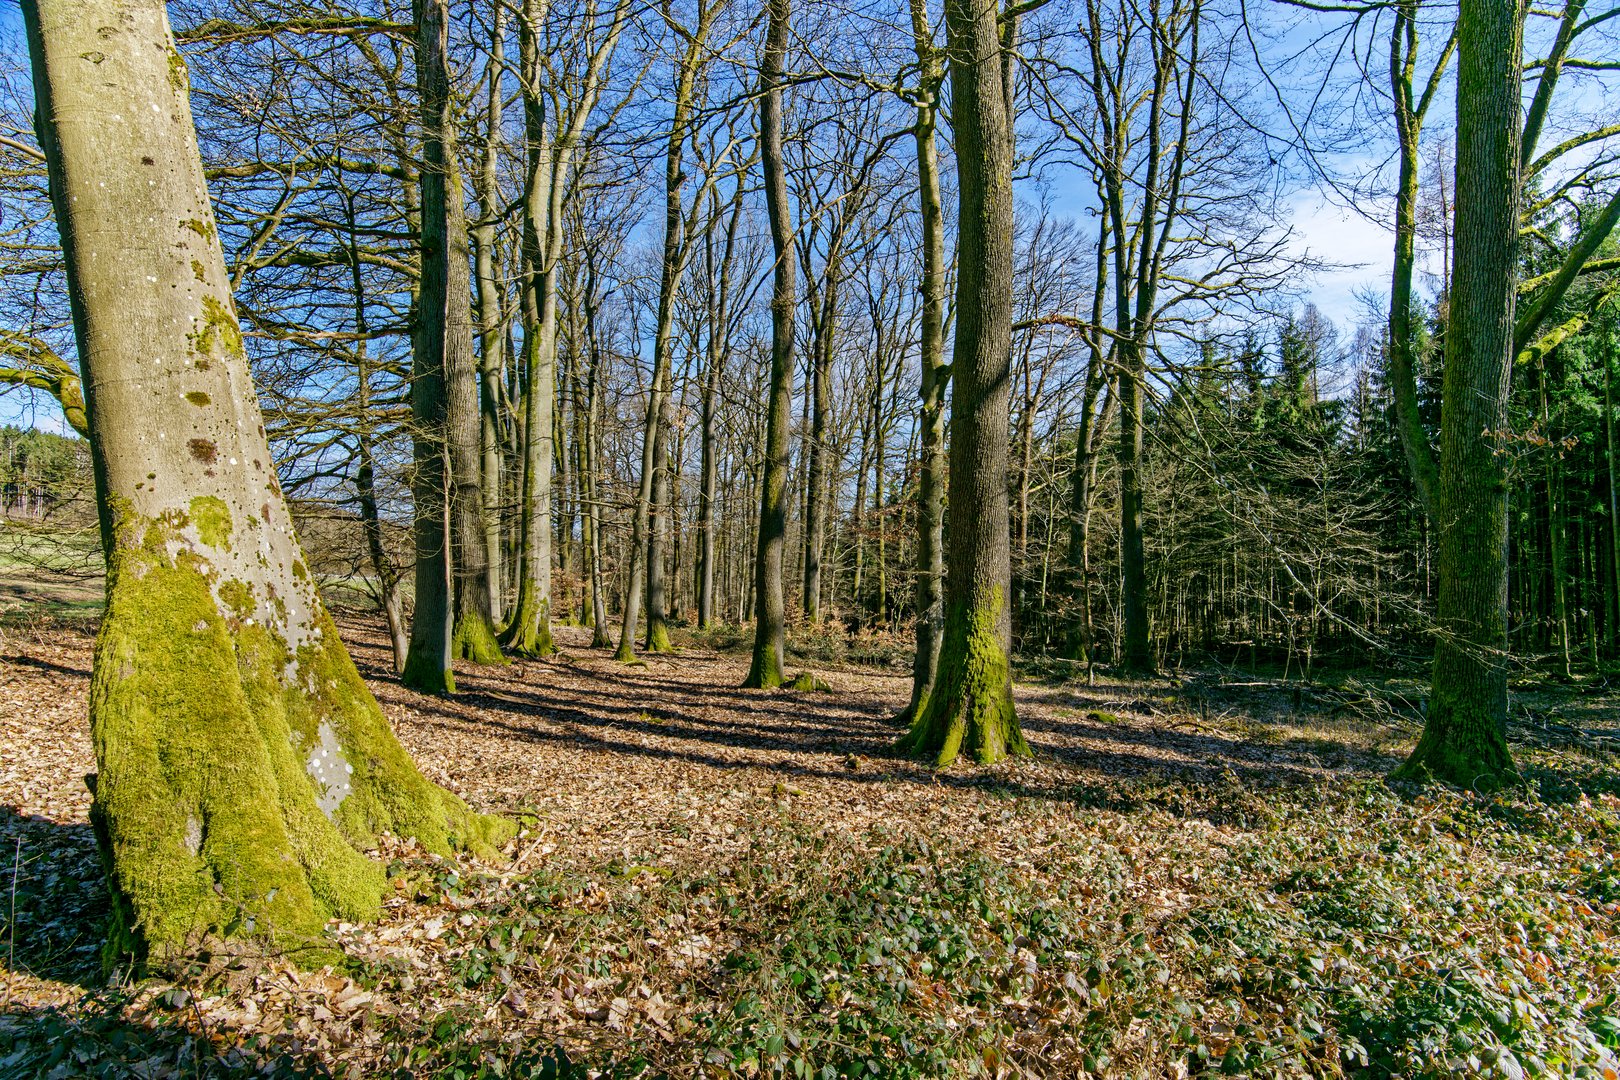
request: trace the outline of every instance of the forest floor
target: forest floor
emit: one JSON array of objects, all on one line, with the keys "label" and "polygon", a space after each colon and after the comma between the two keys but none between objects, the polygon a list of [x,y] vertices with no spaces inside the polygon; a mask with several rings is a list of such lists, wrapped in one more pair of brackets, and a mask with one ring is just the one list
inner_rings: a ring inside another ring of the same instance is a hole
[{"label": "forest floor", "polygon": [[1415,734],[1405,682],[1370,672],[1313,687],[1207,668],[1149,681],[1021,682],[1016,699],[1034,759],[937,771],[892,752],[908,677],[892,668],[810,664],[827,692],[740,691],[747,654],[698,645],[623,667],[575,628],[561,628],[556,658],[457,672],[462,693],[443,701],[401,689],[376,626],[358,618],[341,624],[361,670],[423,771],[480,807],[515,815],[524,829],[500,864],[442,860],[393,840],[381,850],[394,886],[379,923],[328,927],[346,963],[308,972],[278,956],[217,952],[166,978],[106,979],[97,956],[107,906],[87,817],[93,755],[85,720],[94,615],[21,606],[0,627],[0,1076],[951,1076],[1449,1074],[1616,1076],[1620,994],[1620,778],[1605,743],[1577,729],[1616,728],[1617,694],[1547,690],[1518,697],[1515,753],[1531,784],[1495,796],[1385,784]]}]

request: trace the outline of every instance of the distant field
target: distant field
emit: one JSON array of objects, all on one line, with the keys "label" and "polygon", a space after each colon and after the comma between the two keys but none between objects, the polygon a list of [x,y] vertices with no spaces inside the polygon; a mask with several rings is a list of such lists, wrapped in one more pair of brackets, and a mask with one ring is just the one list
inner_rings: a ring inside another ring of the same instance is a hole
[{"label": "distant field", "polygon": [[63,528],[48,524],[7,520],[0,523],[0,627],[14,626],[44,619],[98,618],[104,608],[102,557],[95,528]]}]

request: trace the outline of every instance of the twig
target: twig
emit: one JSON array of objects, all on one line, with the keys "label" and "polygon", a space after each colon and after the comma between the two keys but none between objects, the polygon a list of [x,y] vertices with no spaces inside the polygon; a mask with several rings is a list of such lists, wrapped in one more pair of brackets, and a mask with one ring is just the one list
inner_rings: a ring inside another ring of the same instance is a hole
[{"label": "twig", "polygon": [[16,915],[16,896],[17,880],[21,866],[20,851],[22,836],[16,838],[13,869],[10,891],[10,913],[8,917],[9,937],[9,946],[6,988],[4,1004],[0,1011],[9,1013],[16,968],[15,963],[15,948],[17,932]]}]

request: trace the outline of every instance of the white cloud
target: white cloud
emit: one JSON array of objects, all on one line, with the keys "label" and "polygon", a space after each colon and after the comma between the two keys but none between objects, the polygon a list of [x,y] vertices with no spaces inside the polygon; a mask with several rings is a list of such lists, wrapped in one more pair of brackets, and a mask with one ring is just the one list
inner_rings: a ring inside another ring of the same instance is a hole
[{"label": "white cloud", "polygon": [[1368,288],[1387,295],[1394,240],[1393,231],[1386,223],[1390,217],[1369,206],[1371,218],[1330,202],[1317,192],[1303,192],[1289,207],[1297,237],[1296,250],[1333,265],[1314,275],[1302,291],[1326,316],[1341,324],[1355,321],[1362,314],[1355,293]]}]

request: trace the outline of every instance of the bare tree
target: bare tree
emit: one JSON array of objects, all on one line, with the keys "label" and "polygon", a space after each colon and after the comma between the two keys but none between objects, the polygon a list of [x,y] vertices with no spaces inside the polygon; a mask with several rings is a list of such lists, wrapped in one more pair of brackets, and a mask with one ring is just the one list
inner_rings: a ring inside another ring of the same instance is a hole
[{"label": "bare tree", "polygon": [[[107,955],[169,958],[199,933],[225,926],[299,942],[316,938],[328,917],[368,918],[378,912],[385,876],[357,850],[386,829],[447,854],[453,841],[486,851],[512,831],[424,779],[394,737],[339,639],[302,557],[276,477],[247,364],[189,109],[187,74],[160,1],[43,0],[25,9],[45,153],[68,272],[79,358],[92,388],[88,404],[109,585],[108,605],[94,660],[91,717],[97,751],[92,821],[109,865],[117,901]],[[130,220],[155,223],[132,235]]]}]

